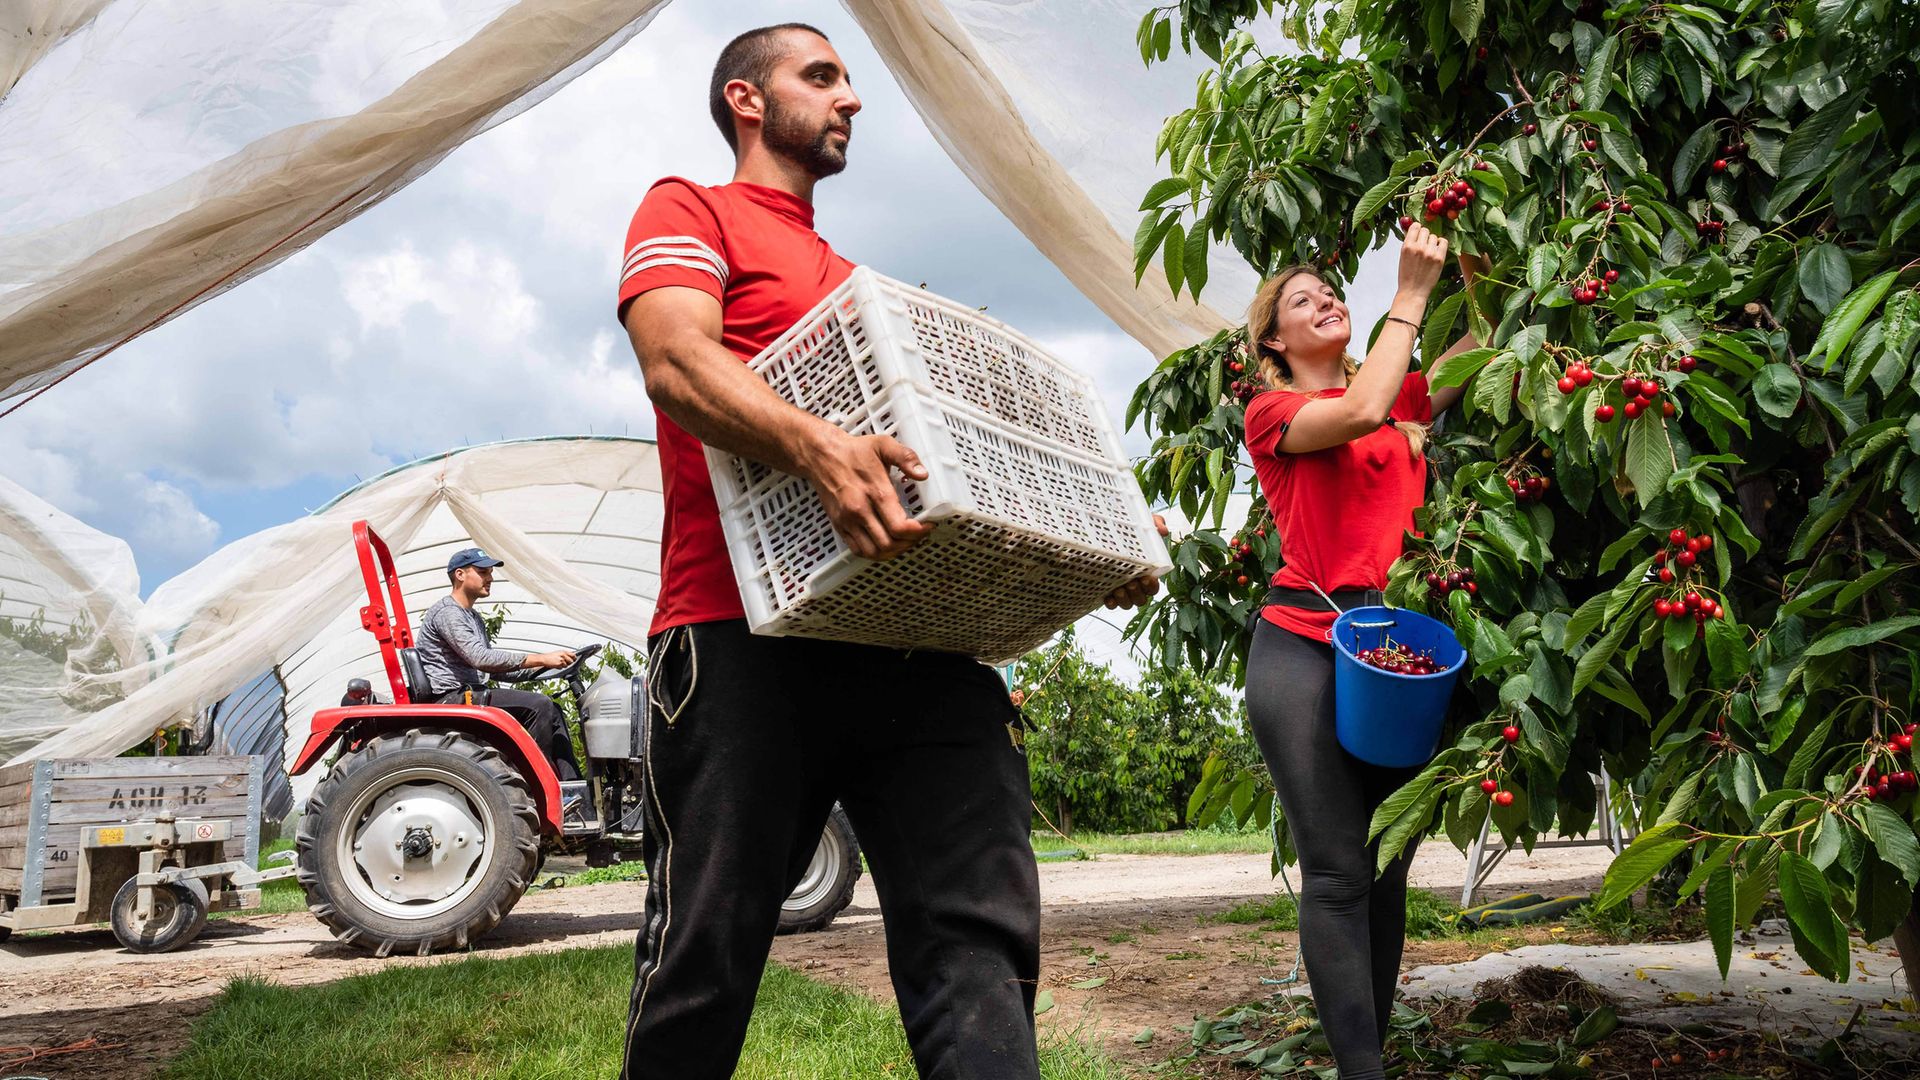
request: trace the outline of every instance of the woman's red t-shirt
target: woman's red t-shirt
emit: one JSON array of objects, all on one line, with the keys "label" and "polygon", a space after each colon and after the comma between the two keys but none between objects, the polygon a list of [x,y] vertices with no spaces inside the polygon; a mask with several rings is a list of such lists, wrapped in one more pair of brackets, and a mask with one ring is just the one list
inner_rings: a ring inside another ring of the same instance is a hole
[{"label": "woman's red t-shirt", "polygon": [[[1391,424],[1341,445],[1306,453],[1280,452],[1279,443],[1298,411],[1312,399],[1344,396],[1344,387],[1309,395],[1287,391],[1268,391],[1255,396],[1245,412],[1245,436],[1259,482],[1277,525],[1285,565],[1274,575],[1271,585],[1311,591],[1311,582],[1330,594],[1341,589],[1385,589],[1389,568],[1402,552],[1403,534],[1414,528],[1413,512],[1425,499],[1426,463],[1424,456],[1414,454],[1405,436]],[[1326,640],[1336,615],[1276,605],[1265,608],[1262,616],[1275,625],[1318,641]],[[1409,372],[1389,413],[1394,421],[1429,422],[1433,417],[1428,385],[1421,371]]]}]

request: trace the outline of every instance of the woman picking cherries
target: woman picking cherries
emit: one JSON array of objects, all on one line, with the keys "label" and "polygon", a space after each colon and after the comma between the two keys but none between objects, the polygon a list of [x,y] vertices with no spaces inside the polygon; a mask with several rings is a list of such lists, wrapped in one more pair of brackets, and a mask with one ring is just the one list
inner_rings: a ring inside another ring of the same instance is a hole
[{"label": "woman picking cherries", "polygon": [[[1425,425],[1460,398],[1461,387],[1430,391],[1424,375],[1410,364],[1421,321],[1445,265],[1448,243],[1419,223],[1405,222],[1396,298],[1364,365],[1346,354],[1353,335],[1348,309],[1331,285],[1306,265],[1283,270],[1265,281],[1249,310],[1248,339],[1259,369],[1255,393],[1245,411],[1246,443],[1279,531],[1285,564],[1274,577],[1252,641],[1246,682],[1250,722],[1289,821],[1305,881],[1299,916],[1302,948],[1318,1013],[1344,1080],[1382,1078],[1382,1052],[1403,950],[1407,870],[1416,847],[1412,841],[1378,878],[1367,829],[1374,809],[1416,771],[1376,767],[1347,754],[1335,737],[1332,648],[1327,637],[1339,608],[1375,602],[1426,492]],[[1379,667],[1416,675],[1432,665],[1429,657],[1382,651],[1367,659]],[[1464,337],[1448,356],[1477,346]],[[1473,587],[1466,578],[1448,587]]]}]

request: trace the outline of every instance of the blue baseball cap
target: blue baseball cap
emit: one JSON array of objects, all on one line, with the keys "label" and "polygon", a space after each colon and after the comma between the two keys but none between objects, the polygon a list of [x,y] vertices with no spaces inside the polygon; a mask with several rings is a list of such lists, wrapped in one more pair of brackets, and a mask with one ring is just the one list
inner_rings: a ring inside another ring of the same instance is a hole
[{"label": "blue baseball cap", "polygon": [[456,552],[450,559],[446,567],[450,573],[460,568],[471,566],[485,568],[503,567],[505,562],[490,557],[479,547],[470,547]]}]

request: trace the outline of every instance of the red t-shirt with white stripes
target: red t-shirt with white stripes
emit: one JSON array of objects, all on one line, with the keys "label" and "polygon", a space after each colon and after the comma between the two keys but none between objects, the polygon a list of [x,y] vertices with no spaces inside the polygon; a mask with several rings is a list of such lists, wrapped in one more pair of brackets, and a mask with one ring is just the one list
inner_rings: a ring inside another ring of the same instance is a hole
[{"label": "red t-shirt with white stripes", "polygon": [[[1267,391],[1254,396],[1245,413],[1245,438],[1259,482],[1278,529],[1284,566],[1272,577],[1271,585],[1310,591],[1310,582],[1329,594],[1344,589],[1385,589],[1389,567],[1402,554],[1404,533],[1414,530],[1413,512],[1425,501],[1426,459],[1414,453],[1404,434],[1389,423],[1344,444],[1305,453],[1281,451],[1280,442],[1297,413],[1310,399],[1344,397],[1344,388],[1308,395],[1287,391]],[[1433,414],[1428,384],[1422,371],[1409,372],[1390,410],[1391,421],[1431,422]],[[1276,626],[1324,642],[1336,614],[1277,605],[1265,608],[1262,616]]]},{"label": "red t-shirt with white stripes", "polygon": [[[709,188],[673,176],[657,182],[645,196],[628,229],[616,309],[623,323],[630,300],[655,288],[675,286],[699,289],[715,297],[723,306],[723,344],[745,363],[774,341],[848,277],[855,265],[836,254],[814,230],[812,203],[780,190],[740,182]],[[744,617],[744,610],[726,549],[702,444],[656,408],[657,435],[663,478],[664,515],[660,592],[650,633],[657,633],[674,626]]]}]

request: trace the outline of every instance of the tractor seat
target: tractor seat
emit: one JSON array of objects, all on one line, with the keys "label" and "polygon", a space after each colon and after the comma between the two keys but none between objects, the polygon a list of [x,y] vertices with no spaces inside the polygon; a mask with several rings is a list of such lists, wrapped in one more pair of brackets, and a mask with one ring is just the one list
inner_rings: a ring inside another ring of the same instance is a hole
[{"label": "tractor seat", "polygon": [[428,677],[414,647],[397,649],[403,678],[407,686],[409,700],[415,703],[426,703],[432,701],[434,697]]}]

